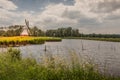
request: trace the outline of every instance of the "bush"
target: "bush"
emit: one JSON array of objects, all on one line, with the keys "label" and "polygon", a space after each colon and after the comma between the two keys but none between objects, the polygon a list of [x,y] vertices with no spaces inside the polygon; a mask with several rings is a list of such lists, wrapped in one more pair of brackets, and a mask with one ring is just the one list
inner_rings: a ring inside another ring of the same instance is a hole
[{"label": "bush", "polygon": [[16,49],[14,49],[10,48],[10,50],[9,48],[7,52],[10,56],[10,58],[12,61],[21,60],[21,55],[20,50]]}]

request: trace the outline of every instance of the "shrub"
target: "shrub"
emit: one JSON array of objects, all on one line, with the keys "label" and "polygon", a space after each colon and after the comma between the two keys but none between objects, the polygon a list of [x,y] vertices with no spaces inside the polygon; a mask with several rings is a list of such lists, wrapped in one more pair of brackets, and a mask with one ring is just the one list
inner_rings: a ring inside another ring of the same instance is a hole
[{"label": "shrub", "polygon": [[7,52],[8,53],[11,60],[12,61],[21,60],[21,55],[20,50],[16,49],[9,48]]},{"label": "shrub", "polygon": [[85,66],[80,65],[77,63],[75,63],[77,59],[75,58],[77,58],[76,54],[71,55],[72,61],[72,67],[69,67],[68,62],[65,61],[61,55],[61,57],[59,56],[47,55],[41,57],[43,57],[42,62],[38,62],[34,59],[30,58],[27,58],[21,59],[20,52],[19,50],[10,48],[7,52],[7,54],[0,54],[0,80],[120,80],[120,78],[111,77],[107,77],[102,75],[98,72],[93,69],[94,67],[94,66],[87,63],[88,64],[82,64]]}]

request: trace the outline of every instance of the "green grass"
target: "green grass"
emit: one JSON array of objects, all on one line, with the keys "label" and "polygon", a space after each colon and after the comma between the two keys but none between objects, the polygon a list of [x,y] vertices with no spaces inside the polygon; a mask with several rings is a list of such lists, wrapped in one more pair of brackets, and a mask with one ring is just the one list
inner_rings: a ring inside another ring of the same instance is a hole
[{"label": "green grass", "polygon": [[50,56],[46,55],[42,57],[42,62],[36,62],[36,60],[31,58],[25,58],[23,59],[22,60],[20,51],[16,49],[9,49],[7,52],[0,54],[0,80],[120,80],[120,78],[116,78],[108,76],[105,76],[101,74],[96,70],[95,70],[93,65],[89,63],[84,63],[80,62],[80,64],[77,57],[75,54],[76,53],[71,53],[71,59],[70,64],[65,60],[58,56],[59,57]]}]

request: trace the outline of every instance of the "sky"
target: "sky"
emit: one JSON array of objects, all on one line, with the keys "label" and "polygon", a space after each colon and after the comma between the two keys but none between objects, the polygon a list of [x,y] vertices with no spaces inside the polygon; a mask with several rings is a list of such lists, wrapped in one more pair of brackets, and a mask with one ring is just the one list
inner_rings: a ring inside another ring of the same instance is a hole
[{"label": "sky", "polygon": [[26,19],[30,21],[30,26],[37,26],[41,29],[43,30],[52,29],[56,29],[62,27],[70,27],[80,29],[78,30],[82,33],[94,33],[113,34],[120,34],[120,0],[0,0],[0,26],[3,27],[10,25],[25,25],[25,24],[24,20]]}]

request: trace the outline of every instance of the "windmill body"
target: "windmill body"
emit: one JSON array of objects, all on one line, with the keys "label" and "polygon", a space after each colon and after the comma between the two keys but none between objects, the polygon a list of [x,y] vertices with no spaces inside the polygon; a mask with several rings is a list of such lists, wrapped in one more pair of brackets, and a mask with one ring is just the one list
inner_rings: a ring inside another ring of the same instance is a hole
[{"label": "windmill body", "polygon": [[23,30],[21,34],[19,35],[22,36],[30,36],[30,30],[29,25],[29,21],[25,20],[26,26],[23,27]]},{"label": "windmill body", "polygon": [[26,27],[24,27],[22,33],[21,32],[20,36],[29,36],[29,35],[28,31]]}]

